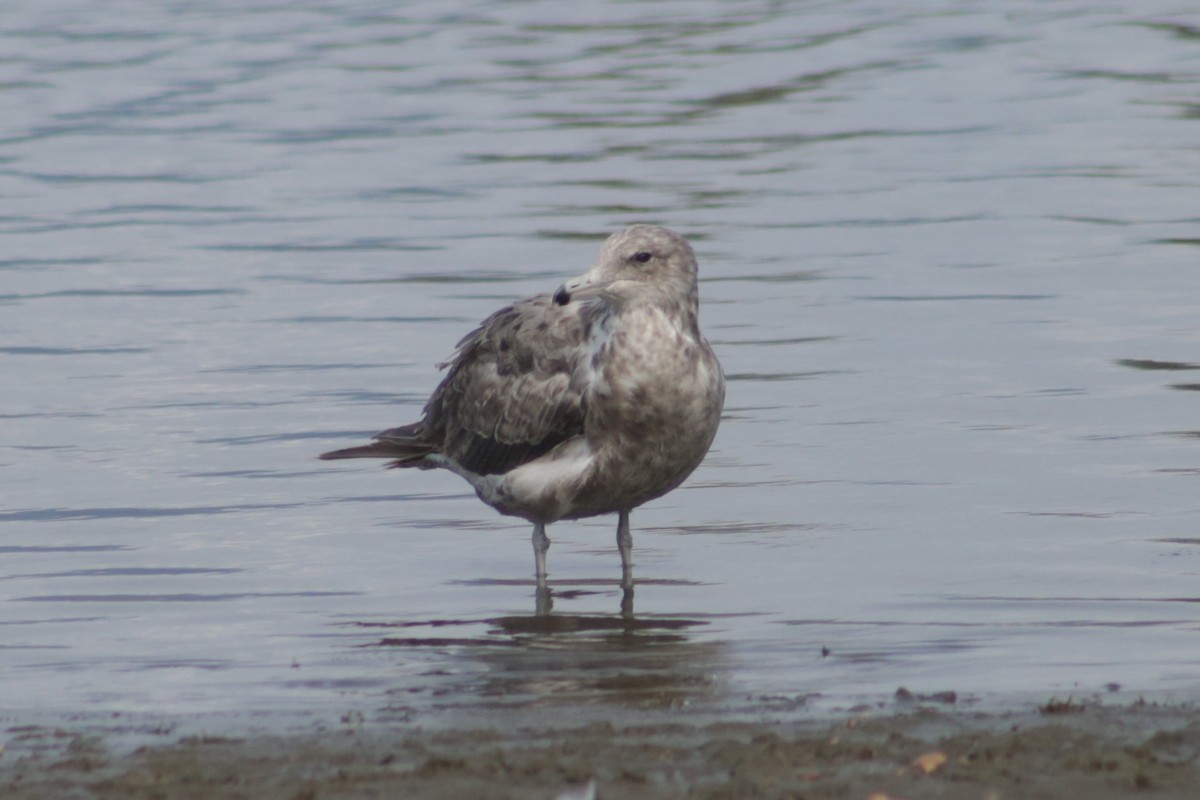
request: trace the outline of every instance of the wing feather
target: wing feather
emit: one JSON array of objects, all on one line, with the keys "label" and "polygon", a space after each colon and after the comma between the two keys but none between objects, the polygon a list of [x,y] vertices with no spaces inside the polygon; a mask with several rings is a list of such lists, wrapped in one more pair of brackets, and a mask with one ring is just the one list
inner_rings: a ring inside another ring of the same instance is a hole
[{"label": "wing feather", "polygon": [[539,295],[500,309],[459,342],[447,374],[426,405],[422,436],[468,471],[483,475],[502,473],[541,456],[565,440],[583,433],[586,408],[586,381],[580,377],[591,327],[603,309],[600,300],[557,306],[549,295]]}]

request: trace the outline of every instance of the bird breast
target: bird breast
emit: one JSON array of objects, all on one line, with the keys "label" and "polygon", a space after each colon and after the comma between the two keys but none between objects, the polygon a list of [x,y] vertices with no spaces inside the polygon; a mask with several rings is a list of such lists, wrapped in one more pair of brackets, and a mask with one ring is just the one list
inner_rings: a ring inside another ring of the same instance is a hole
[{"label": "bird breast", "polygon": [[698,332],[694,314],[649,305],[612,317],[593,329],[589,350],[589,387],[586,397],[585,433],[592,452],[599,455],[592,488],[596,494],[625,497],[627,509],[674,489],[699,465],[715,436],[724,400],[724,379],[715,356]]}]

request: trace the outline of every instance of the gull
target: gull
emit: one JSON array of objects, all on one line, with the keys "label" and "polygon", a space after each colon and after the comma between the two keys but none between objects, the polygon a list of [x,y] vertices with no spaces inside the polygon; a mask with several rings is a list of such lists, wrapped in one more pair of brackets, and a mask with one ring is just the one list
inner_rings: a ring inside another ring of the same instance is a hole
[{"label": "gull", "polygon": [[448,371],[425,405],[420,421],[382,431],[371,444],[323,453],[320,459],[387,458],[389,467],[451,470],[469,482],[481,500],[500,512],[531,521],[537,583],[545,588],[548,539],[545,526],[558,521],[618,513],[616,540],[622,564],[623,587],[632,588],[631,510],[678,487],[702,462],[718,430],[726,386],[722,369],[698,325],[697,263],[692,248],[682,236],[659,226],[637,225],[608,237],[589,271],[561,285],[556,291],[529,297],[498,310],[458,343],[450,360],[437,366]]}]

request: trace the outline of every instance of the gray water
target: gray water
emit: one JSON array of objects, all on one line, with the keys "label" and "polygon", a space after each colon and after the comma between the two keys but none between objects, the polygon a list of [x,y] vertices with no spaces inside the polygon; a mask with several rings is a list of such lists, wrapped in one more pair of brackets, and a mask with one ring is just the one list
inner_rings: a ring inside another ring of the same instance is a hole
[{"label": "gray water", "polygon": [[[1200,656],[1200,15],[1186,2],[867,2],[173,3],[16,0],[0,16],[0,698],[8,719],[115,711],[231,720],[356,719],[422,722],[492,708],[790,710],[884,701],[897,689],[958,692],[960,703],[1002,703],[1097,693],[1198,695]],[[692,238],[702,263],[702,323],[730,378],[725,420],[708,460],[683,488],[633,514],[637,592],[623,615],[613,518],[552,526],[552,616],[536,616],[528,525],[493,513],[453,474],[390,472],[368,462],[321,464],[313,456],[416,418],[457,338],[498,306],[584,271],[603,236],[633,221],[667,224]]]}]

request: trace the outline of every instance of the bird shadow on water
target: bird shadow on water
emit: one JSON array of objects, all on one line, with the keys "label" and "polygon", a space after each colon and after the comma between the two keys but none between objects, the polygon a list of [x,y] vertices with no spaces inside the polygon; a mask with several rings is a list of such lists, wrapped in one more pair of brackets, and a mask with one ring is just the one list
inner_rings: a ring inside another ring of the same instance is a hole
[{"label": "bird shadow on water", "polygon": [[[711,623],[704,615],[636,614],[634,606],[635,585],[614,584],[610,580],[581,579],[534,586],[533,612],[473,620],[454,619],[395,622],[354,623],[358,627],[381,628],[412,635],[389,635],[362,647],[406,651],[425,661],[432,656],[438,661],[425,675],[442,678],[437,688],[430,687],[440,707],[468,706],[495,708],[600,706],[614,704],[627,708],[664,709],[683,707],[718,694],[726,644],[699,639],[694,633]],[[572,613],[561,608],[581,598],[611,594],[618,605],[613,612]],[[470,585],[530,585],[529,581],[465,581]],[[422,687],[409,686],[402,690],[411,696],[422,692]],[[648,581],[643,584],[675,584],[679,581]]]}]

